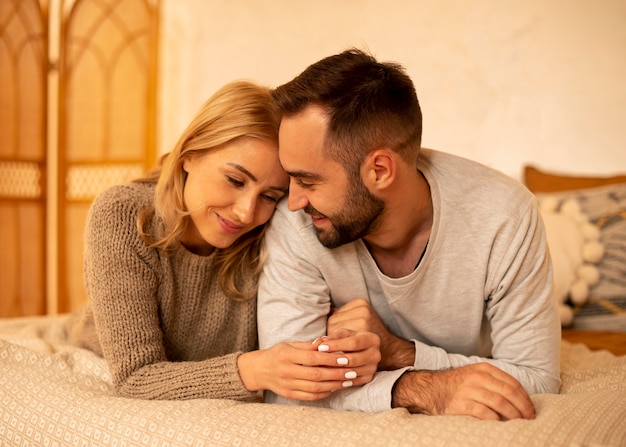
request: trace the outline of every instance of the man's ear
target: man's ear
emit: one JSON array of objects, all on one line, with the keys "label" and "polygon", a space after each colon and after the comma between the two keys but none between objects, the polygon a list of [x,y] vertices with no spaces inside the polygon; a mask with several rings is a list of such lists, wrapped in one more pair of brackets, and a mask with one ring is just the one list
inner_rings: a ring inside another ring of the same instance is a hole
[{"label": "man's ear", "polygon": [[361,168],[361,175],[366,186],[372,191],[385,189],[391,185],[395,179],[397,166],[396,154],[391,150],[383,148],[372,151],[367,157]]}]

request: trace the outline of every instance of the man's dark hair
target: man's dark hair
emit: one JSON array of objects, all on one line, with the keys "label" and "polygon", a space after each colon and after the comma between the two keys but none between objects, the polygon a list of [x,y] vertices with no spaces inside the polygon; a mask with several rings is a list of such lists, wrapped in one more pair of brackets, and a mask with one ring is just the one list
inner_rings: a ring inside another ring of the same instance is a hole
[{"label": "man's dark hair", "polygon": [[328,115],[329,122],[324,149],[329,156],[343,165],[349,173],[356,174],[368,153],[378,148],[387,147],[397,152],[408,162],[416,163],[421,143],[422,116],[414,85],[401,65],[389,62],[382,63],[360,49],[349,49],[339,54],[327,57],[311,65],[294,79],[272,91],[275,103],[282,116],[295,116],[311,105],[321,106]]}]

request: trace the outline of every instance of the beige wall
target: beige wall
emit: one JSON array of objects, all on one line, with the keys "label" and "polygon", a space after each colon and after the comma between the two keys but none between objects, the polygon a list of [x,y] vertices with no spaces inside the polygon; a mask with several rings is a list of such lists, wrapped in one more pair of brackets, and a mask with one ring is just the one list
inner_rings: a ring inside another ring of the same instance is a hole
[{"label": "beige wall", "polygon": [[380,59],[401,62],[415,81],[424,114],[424,146],[450,151],[485,163],[519,179],[522,164],[532,162],[546,169],[593,174],[626,171],[626,2],[622,0],[471,0],[316,0],[162,0],[160,152],[167,151],[202,102],[222,84],[236,78],[249,78],[272,86],[287,81],[316,60],[352,46],[370,49]]}]

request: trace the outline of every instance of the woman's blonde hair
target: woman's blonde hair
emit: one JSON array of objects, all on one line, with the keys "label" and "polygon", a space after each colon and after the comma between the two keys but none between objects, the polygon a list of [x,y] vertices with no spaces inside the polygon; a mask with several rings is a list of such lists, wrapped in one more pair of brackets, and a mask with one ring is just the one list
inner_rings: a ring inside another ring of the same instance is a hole
[{"label": "woman's blonde hair", "polygon": [[[202,107],[170,152],[161,157],[156,167],[136,182],[156,183],[154,206],[141,212],[138,221],[138,228],[144,240],[152,246],[165,250],[179,240],[190,221],[189,214],[184,205],[183,191],[186,179],[183,163],[185,159],[204,154],[238,138],[249,137],[277,143],[280,119],[273,106],[269,89],[247,81],[236,81],[227,84],[216,92]],[[265,224],[238,238],[233,245],[224,249],[216,249],[215,259],[220,287],[231,299],[244,300],[252,297],[255,291],[244,290],[248,274],[258,278],[263,262],[262,241],[265,230]],[[146,234],[146,219],[152,211],[164,224],[163,235]]]}]

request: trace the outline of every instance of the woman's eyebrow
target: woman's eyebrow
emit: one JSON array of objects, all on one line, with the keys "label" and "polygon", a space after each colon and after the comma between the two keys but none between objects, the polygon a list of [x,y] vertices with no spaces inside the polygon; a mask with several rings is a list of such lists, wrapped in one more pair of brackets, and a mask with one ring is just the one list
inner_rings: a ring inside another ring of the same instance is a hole
[{"label": "woman's eyebrow", "polygon": [[[238,170],[255,182],[258,182],[258,178],[254,175],[244,167],[236,163],[231,162],[226,164]],[[278,186],[272,186],[268,189],[276,190],[284,193],[288,193],[288,188],[286,188]]]},{"label": "woman's eyebrow", "polygon": [[231,162],[226,164],[230,165],[229,166],[233,167],[241,172],[247,176],[252,180],[256,182],[259,180],[252,173],[242,166],[236,163]]}]

